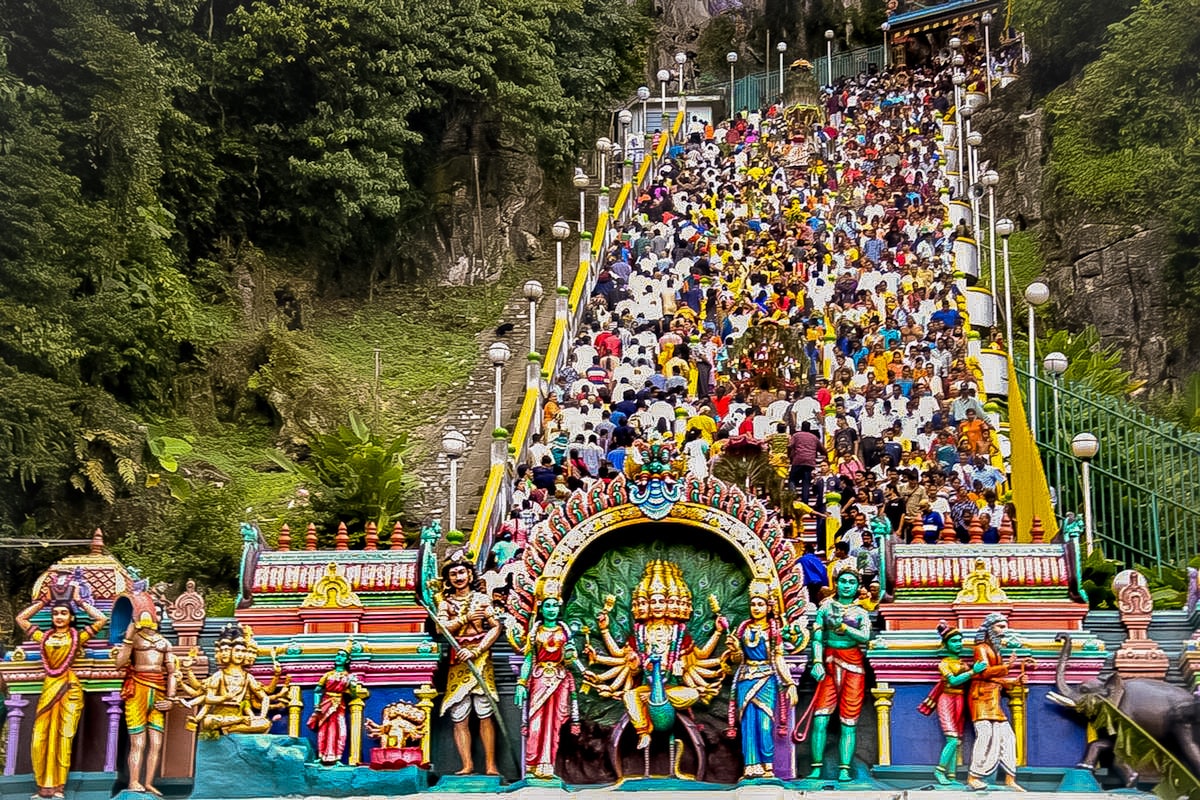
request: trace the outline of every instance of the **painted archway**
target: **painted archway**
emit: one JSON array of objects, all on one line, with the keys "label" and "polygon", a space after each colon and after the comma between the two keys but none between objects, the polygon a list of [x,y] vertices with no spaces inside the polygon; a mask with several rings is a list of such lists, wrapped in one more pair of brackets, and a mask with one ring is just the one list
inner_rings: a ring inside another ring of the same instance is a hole
[{"label": "painted archway", "polygon": [[589,492],[577,491],[530,534],[521,569],[516,572],[509,606],[519,627],[525,628],[533,614],[538,581],[565,585],[580,554],[609,534],[632,526],[652,522],[668,522],[703,530],[727,542],[742,557],[753,579],[768,581],[775,597],[776,605],[786,624],[801,624],[806,604],[794,546],[784,537],[782,527],[759,501],[738,488],[713,478],[700,479],[690,474],[678,480],[669,471],[643,472],[632,480],[620,475],[607,485],[597,484]]}]

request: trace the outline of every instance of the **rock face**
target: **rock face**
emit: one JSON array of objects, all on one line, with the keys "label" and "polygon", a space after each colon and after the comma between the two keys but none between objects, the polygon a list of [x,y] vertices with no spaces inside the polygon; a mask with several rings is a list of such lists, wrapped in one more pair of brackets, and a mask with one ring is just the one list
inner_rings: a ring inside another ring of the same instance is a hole
[{"label": "rock face", "polygon": [[463,118],[449,128],[442,142],[442,154],[425,182],[433,197],[425,235],[414,240],[406,258],[425,275],[432,268],[434,278],[448,285],[468,285],[494,281],[508,259],[529,260],[537,255],[537,236],[540,232],[544,177],[533,154],[518,149],[513,142],[495,134],[487,124]]},{"label": "rock face", "polygon": [[1002,175],[997,191],[997,216],[1010,216],[1021,229],[1033,230],[1038,236],[1060,324],[1073,328],[1094,324],[1104,345],[1119,349],[1125,367],[1150,384],[1174,383],[1189,374],[1196,360],[1181,337],[1171,336],[1172,321],[1163,274],[1164,255],[1169,244],[1167,228],[1157,219],[1129,220],[1116,212],[1092,211],[1055,201],[1045,168],[1052,155],[1044,112],[1032,106],[1033,100],[1022,80],[994,93],[993,103],[976,114],[973,121],[985,138],[980,160],[987,160]]}]

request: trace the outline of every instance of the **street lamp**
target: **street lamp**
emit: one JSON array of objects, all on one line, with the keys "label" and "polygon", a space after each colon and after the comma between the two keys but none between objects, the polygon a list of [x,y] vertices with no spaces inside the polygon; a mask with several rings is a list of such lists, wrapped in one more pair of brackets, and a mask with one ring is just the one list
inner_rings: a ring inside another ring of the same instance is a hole
[{"label": "street lamp", "polygon": [[564,286],[563,269],[563,243],[569,236],[571,232],[571,227],[565,220],[559,219],[551,226],[551,232],[556,244],[556,286],[560,287]]},{"label": "street lamp", "polygon": [[1002,238],[1002,251],[1005,293],[1005,306],[1006,346],[1011,358],[1012,348],[1012,307],[1011,280],[1009,258],[1009,237],[1015,229],[1013,222],[1005,217],[996,221],[996,231]]},{"label": "street lamp", "polygon": [[502,374],[503,366],[511,359],[511,351],[508,345],[502,341],[497,341],[490,346],[487,352],[489,359],[494,367],[494,404],[495,428],[502,428]]},{"label": "street lamp", "polygon": [[[972,236],[979,240],[979,198],[976,194],[976,184],[978,180],[978,149],[981,145],[983,140],[982,134],[977,131],[972,131],[964,138],[967,145],[968,187],[968,194],[972,211]],[[968,105],[964,110],[964,121],[969,121],[972,111]]]},{"label": "street lamp", "polygon": [[647,102],[651,94],[650,89],[646,86],[640,86],[637,90],[637,96],[641,103],[641,110],[642,112],[641,121],[643,140],[648,130],[647,119]]},{"label": "street lamp", "polygon": [[726,59],[729,65],[729,119],[732,120],[735,115],[734,86],[735,76],[735,65],[738,60],[738,53],[731,51],[726,54]]},{"label": "street lamp", "polygon": [[824,34],[827,44],[827,61],[828,85],[832,88],[833,84],[832,51],[832,46],[835,36],[835,32],[831,29],[827,29]]},{"label": "street lamp", "polygon": [[673,58],[678,66],[679,82],[679,91],[678,108],[682,111],[684,102],[684,65],[687,60],[686,54],[682,52],[677,52]]},{"label": "street lamp", "polygon": [[886,21],[882,23],[881,27],[884,37],[884,71],[888,70],[890,67],[890,23]]},{"label": "street lamp", "polygon": [[1037,441],[1037,402],[1036,371],[1035,367],[1036,351],[1035,310],[1050,300],[1050,289],[1046,284],[1040,281],[1035,281],[1027,286],[1024,295],[1028,309],[1028,364],[1030,377],[1029,386],[1029,404],[1030,426],[1035,442]]},{"label": "street lamp", "polygon": [[667,131],[666,118],[666,92],[667,84],[670,80],[671,74],[669,70],[664,68],[659,70],[656,77],[660,83],[661,95],[660,130],[665,136]]},{"label": "street lamp", "polygon": [[612,142],[606,137],[600,137],[596,140],[595,149],[600,158],[598,178],[601,187],[605,186],[607,182],[606,158],[612,147]]},{"label": "street lamp", "polygon": [[1090,554],[1093,548],[1094,540],[1094,523],[1093,519],[1090,476],[1090,462],[1098,454],[1099,446],[1098,438],[1090,432],[1084,432],[1076,435],[1073,439],[1071,445],[1073,455],[1081,461],[1081,467],[1086,545],[1086,553]]},{"label": "street lamp", "polygon": [[529,353],[537,352],[536,341],[536,310],[537,304],[544,294],[543,286],[539,281],[532,279],[525,282],[523,289],[524,296],[529,303]]},{"label": "street lamp", "polygon": [[993,319],[997,314],[998,308],[996,286],[995,215],[995,188],[998,184],[1000,179],[999,174],[992,168],[983,173],[980,179],[988,194],[988,205],[989,237],[988,241],[990,273],[990,287],[993,299]]},{"label": "street lamp", "polygon": [[[964,142],[963,121],[961,115],[962,106],[961,101],[962,87],[965,82],[965,75],[956,69],[951,78],[954,89],[955,124],[959,158],[960,163],[967,157]],[[959,177],[958,184],[955,188],[959,199],[961,197],[963,164],[958,163]]]},{"label": "street lamp", "polygon": [[441,445],[449,463],[449,493],[448,516],[449,530],[457,530],[458,463],[458,459],[465,453],[467,446],[466,437],[459,431],[452,429],[447,429],[443,435]]},{"label": "street lamp", "polygon": [[628,143],[628,130],[633,118],[632,112],[627,109],[621,109],[618,113],[617,117],[621,127],[621,148],[627,154],[629,150]]},{"label": "street lamp", "polygon": [[1054,457],[1055,473],[1055,497],[1061,504],[1062,480],[1062,459],[1057,447],[1057,438],[1061,429],[1060,421],[1059,388],[1061,376],[1065,373],[1069,366],[1069,360],[1063,353],[1055,351],[1047,355],[1043,361],[1043,369],[1051,376],[1053,388],[1053,433],[1051,438],[1055,441],[1055,446],[1049,450]]},{"label": "street lamp", "polygon": [[781,40],[777,43],[776,48],[779,55],[779,94],[782,99],[784,86],[783,67],[784,54],[787,50],[788,46],[786,42]]},{"label": "street lamp", "polygon": [[572,180],[573,185],[579,192],[580,218],[580,230],[585,229],[585,195],[586,189],[591,180],[583,169],[577,167]]},{"label": "street lamp", "polygon": [[990,102],[992,92],[992,87],[990,55],[990,26],[993,19],[990,12],[985,11],[981,17],[981,22],[984,30],[985,48],[985,60],[984,64],[986,93]]}]

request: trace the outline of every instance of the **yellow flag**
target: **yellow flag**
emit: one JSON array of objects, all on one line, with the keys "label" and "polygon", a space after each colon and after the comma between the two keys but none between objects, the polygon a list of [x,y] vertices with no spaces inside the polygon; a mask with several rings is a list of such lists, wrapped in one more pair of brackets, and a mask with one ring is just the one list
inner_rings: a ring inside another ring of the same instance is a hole
[{"label": "yellow flag", "polygon": [[1014,366],[1010,359],[1008,369],[1009,392],[1008,401],[1012,475],[1011,479],[1012,501],[1015,505],[1018,525],[1017,542],[1032,542],[1031,527],[1033,517],[1038,517],[1042,524],[1047,542],[1058,533],[1058,526],[1040,453],[1029,425]]}]

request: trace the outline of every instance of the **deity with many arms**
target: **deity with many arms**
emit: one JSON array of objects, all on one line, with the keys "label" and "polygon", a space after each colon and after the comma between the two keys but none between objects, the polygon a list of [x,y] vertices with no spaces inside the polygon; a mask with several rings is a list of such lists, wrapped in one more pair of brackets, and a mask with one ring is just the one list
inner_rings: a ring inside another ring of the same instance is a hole
[{"label": "deity with many arms", "polygon": [[590,644],[584,649],[590,664],[599,664],[610,668],[598,674],[588,669],[584,676],[585,682],[605,697],[620,697],[639,737],[638,749],[649,747],[651,734],[656,728],[652,694],[661,689],[670,706],[677,710],[689,708],[699,700],[710,701],[716,696],[727,668],[721,658],[712,657],[713,650],[730,624],[720,613],[715,596],[709,598],[710,606],[717,617],[712,637],[702,645],[694,643],[687,630],[687,622],[692,616],[692,597],[677,564],[655,559],[647,564],[632,599],[633,629],[624,645],[619,643],[611,635],[608,616],[615,604],[615,598],[610,595],[597,619],[607,654],[598,654]]},{"label": "deity with many arms", "polygon": [[188,723],[202,733],[216,734],[241,733],[268,733],[273,722],[267,715],[271,699],[267,691],[245,668],[256,648],[244,629],[232,623],[219,634],[214,647],[214,659],[217,671],[196,686],[186,673],[180,688],[185,694],[194,694],[194,698],[188,705],[195,703],[200,706]]}]

